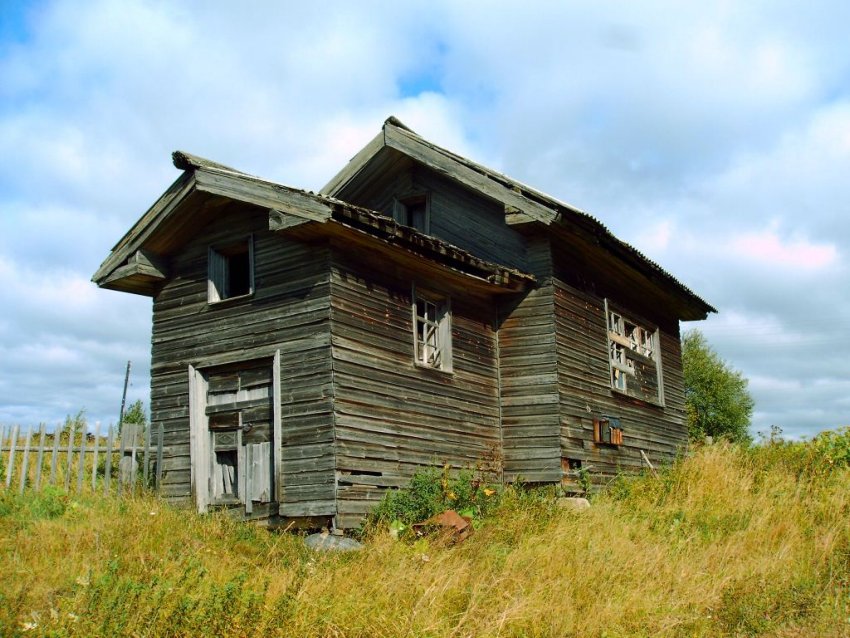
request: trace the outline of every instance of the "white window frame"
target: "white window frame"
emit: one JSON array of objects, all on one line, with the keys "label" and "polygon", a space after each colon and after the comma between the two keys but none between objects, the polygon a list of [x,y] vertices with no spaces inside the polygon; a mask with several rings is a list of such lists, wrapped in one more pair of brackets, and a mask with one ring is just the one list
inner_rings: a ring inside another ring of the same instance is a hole
[{"label": "white window frame", "polygon": [[[660,345],[660,330],[656,327],[651,329],[648,324],[612,307],[606,298],[604,305],[608,352],[610,386],[613,391],[625,394],[633,398],[664,406],[664,393]],[[644,398],[635,395],[630,386],[635,378],[635,358],[634,353],[654,363],[657,380],[658,396]]]},{"label": "white window frame", "polygon": [[[208,250],[208,303],[213,304],[231,300],[249,297],[254,294],[254,246],[253,235],[248,235],[246,239],[216,247],[210,246]],[[248,292],[237,295],[230,294],[228,289],[229,277],[230,257],[227,253],[237,247],[247,246],[248,258]]]},{"label": "white window frame", "polygon": [[414,362],[416,366],[452,373],[451,302],[449,297],[420,289],[413,283],[411,307],[413,326],[413,346]]},{"label": "white window frame", "polygon": [[[430,193],[422,191],[410,193],[394,199],[393,212],[393,217],[396,222],[400,224],[417,230],[426,234],[430,234],[431,210],[431,200]],[[424,211],[423,228],[419,228],[411,224],[408,218],[408,207],[415,203],[424,203]]]}]

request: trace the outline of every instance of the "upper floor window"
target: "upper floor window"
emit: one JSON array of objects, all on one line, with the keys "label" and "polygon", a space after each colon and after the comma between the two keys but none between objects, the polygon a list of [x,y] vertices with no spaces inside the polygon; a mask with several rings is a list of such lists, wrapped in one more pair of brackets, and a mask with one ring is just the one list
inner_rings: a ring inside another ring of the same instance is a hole
[{"label": "upper floor window", "polygon": [[663,391],[661,377],[658,330],[653,330],[625,316],[618,311],[610,308],[606,305],[607,327],[611,381],[611,388],[632,396],[655,403],[663,403]]},{"label": "upper floor window", "polygon": [[208,255],[208,301],[211,303],[252,294],[254,290],[254,271],[253,244],[252,237],[250,236],[244,240],[223,246],[210,248]]},{"label": "upper floor window", "polygon": [[413,309],[415,354],[415,363],[420,366],[447,371],[452,371],[451,324],[450,299],[418,290],[414,286],[413,293]]},{"label": "upper floor window", "polygon": [[418,193],[401,198],[395,199],[394,206],[393,217],[400,224],[414,228],[426,234],[430,232],[430,196],[426,193]]}]

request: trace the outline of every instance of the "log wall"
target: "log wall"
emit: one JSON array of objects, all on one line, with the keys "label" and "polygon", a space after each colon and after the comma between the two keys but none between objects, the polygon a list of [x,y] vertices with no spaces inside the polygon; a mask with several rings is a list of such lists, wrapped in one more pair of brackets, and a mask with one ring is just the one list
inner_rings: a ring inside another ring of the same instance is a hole
[{"label": "log wall", "polygon": [[[153,315],[151,412],[153,422],[164,424],[162,493],[176,501],[192,502],[190,475],[188,365],[198,368],[255,359],[270,359],[280,349],[282,436],[281,514],[292,516],[330,515],[334,514],[334,481],[330,346],[329,251],[326,246],[310,246],[269,233],[267,211],[233,203],[221,208],[213,223],[201,228],[170,265],[173,276],[155,299]],[[207,301],[207,253],[209,245],[241,238],[252,233],[254,238],[255,291],[252,296],[211,305]]]},{"label": "log wall", "polygon": [[[621,471],[632,471],[642,467],[641,449],[654,463],[670,461],[687,443],[687,434],[684,422],[684,397],[678,324],[667,321],[659,330],[662,374],[664,386],[664,405],[637,400],[611,388],[604,298],[590,292],[579,290],[557,277],[553,280],[556,333],[561,446],[563,458],[580,460],[601,483]],[[620,418],[624,434],[624,445],[614,447],[593,443],[593,419],[603,415]]]},{"label": "log wall", "polygon": [[386,488],[403,486],[420,467],[447,464],[454,469],[473,467],[499,453],[499,413],[495,308],[491,302],[428,286],[432,292],[447,292],[451,297],[453,368],[451,373],[415,366],[410,286],[417,276],[395,265],[370,263],[369,256],[353,257],[343,248],[333,253],[331,281],[331,314],[338,513],[336,525],[345,528],[357,525],[366,511],[378,502]]},{"label": "log wall", "polygon": [[503,304],[500,310],[501,323],[498,333],[500,365],[501,407],[505,472],[505,479],[509,481],[521,480],[531,482],[557,482],[561,479],[560,449],[558,423],[558,369],[557,365],[551,254],[548,239],[529,239],[527,258],[529,269],[537,277],[539,286],[525,295]]}]

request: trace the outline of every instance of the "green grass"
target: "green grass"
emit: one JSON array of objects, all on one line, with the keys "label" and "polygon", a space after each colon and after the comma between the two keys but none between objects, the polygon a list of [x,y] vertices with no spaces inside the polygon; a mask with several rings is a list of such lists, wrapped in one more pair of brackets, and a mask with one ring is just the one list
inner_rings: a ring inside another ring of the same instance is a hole
[{"label": "green grass", "polygon": [[[773,441],[750,449],[720,444],[702,448],[657,476],[619,479],[584,512],[562,510],[547,496],[508,488],[488,507],[474,536],[454,547],[431,538],[394,541],[379,523],[366,539],[366,550],[354,555],[312,555],[296,535],[272,533],[216,515],[200,516],[142,495],[123,499],[68,495],[54,488],[36,496],[0,493],[0,636],[79,636],[503,636],[850,636],[850,468],[850,435],[845,431],[803,445]],[[456,493],[455,484],[441,484],[441,494]]]}]

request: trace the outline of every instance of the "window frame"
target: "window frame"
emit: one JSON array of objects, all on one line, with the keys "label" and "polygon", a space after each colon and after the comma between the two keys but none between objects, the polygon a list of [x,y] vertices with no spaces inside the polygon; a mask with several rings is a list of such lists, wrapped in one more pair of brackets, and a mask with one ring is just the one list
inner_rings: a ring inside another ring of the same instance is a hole
[{"label": "window frame", "polygon": [[[418,287],[414,282],[411,287],[411,301],[413,352],[413,360],[416,367],[448,373],[453,373],[452,330],[452,319],[451,300],[449,296]],[[428,327],[432,328],[431,334],[434,338],[434,347],[439,353],[439,359],[437,363],[428,362],[429,356],[426,344],[420,336]],[[425,304],[426,311],[424,315],[419,314],[419,301]],[[433,318],[429,317],[427,307],[433,308]],[[420,330],[420,324],[425,326]]]},{"label": "window frame", "polygon": [[[208,266],[207,270],[208,304],[213,305],[251,297],[255,291],[255,266],[253,234],[249,234],[246,238],[239,241],[219,244],[208,248]],[[247,247],[248,265],[248,292],[234,295],[227,294],[230,274],[230,259],[243,253],[241,246]],[[240,252],[232,252],[238,248]]]},{"label": "window frame", "polygon": [[[606,298],[604,304],[609,376],[609,386],[613,392],[660,407],[665,405],[661,350],[660,343],[661,337],[660,328],[629,312],[625,312]],[[657,392],[655,397],[644,396],[629,388],[629,378],[636,378],[635,365],[640,362],[646,365],[646,361],[651,361],[655,369]]]},{"label": "window frame", "polygon": [[[393,203],[393,219],[400,225],[414,229],[425,234],[430,234],[431,218],[431,197],[429,192],[425,191],[418,191],[395,197]],[[414,204],[424,204],[423,219],[423,227],[419,228],[408,220],[409,207]]]}]

